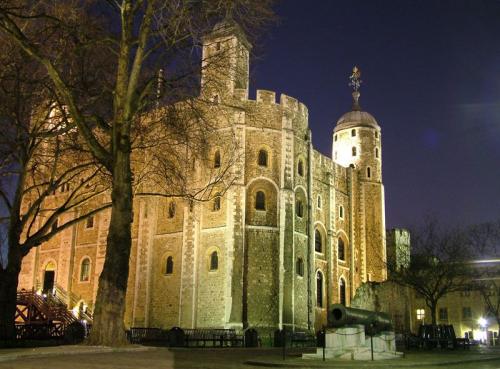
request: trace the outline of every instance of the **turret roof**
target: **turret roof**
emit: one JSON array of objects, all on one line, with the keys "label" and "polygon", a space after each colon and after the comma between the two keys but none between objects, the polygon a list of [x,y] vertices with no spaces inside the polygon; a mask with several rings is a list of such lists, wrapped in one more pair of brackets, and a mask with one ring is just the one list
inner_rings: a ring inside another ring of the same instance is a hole
[{"label": "turret roof", "polygon": [[334,130],[335,131],[356,127],[369,127],[377,129],[381,129],[374,117],[370,113],[363,111],[358,110],[354,110],[344,114],[337,122],[336,126]]},{"label": "turret roof", "polygon": [[353,103],[352,110],[342,115],[338,121],[334,130],[335,132],[340,130],[357,127],[368,127],[377,129],[381,129],[375,118],[369,113],[361,110],[359,103],[360,94],[357,90],[353,92]]},{"label": "turret roof", "polygon": [[227,36],[234,35],[238,37],[240,41],[244,44],[247,49],[251,49],[252,47],[251,43],[249,42],[243,29],[233,18],[227,16],[214,25],[211,32],[204,36],[206,40],[223,36]]}]

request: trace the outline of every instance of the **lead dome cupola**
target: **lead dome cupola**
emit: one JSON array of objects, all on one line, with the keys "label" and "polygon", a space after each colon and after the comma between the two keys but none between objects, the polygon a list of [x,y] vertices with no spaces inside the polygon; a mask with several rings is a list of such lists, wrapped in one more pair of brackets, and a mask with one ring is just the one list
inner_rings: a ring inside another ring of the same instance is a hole
[{"label": "lead dome cupola", "polygon": [[345,129],[356,127],[368,127],[377,129],[381,129],[375,118],[369,113],[361,110],[359,99],[360,95],[359,88],[362,82],[360,78],[361,74],[358,68],[354,66],[352,75],[350,77],[350,82],[349,84],[354,90],[352,94],[353,99],[353,103],[351,111],[347,112],[340,117],[337,122],[334,131],[335,132]]}]

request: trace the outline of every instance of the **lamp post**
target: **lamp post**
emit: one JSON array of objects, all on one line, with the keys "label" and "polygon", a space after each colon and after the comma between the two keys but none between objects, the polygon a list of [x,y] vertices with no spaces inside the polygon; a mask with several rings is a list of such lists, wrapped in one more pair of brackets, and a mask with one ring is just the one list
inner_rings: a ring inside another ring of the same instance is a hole
[{"label": "lamp post", "polygon": [[485,344],[487,341],[487,327],[488,321],[484,317],[480,317],[478,320],[478,323],[481,329],[482,334],[482,338],[484,337]]}]

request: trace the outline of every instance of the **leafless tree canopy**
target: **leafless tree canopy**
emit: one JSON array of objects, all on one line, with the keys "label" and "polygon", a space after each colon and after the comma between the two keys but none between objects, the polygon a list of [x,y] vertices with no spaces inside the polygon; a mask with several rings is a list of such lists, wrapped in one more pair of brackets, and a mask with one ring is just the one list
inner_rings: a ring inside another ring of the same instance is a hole
[{"label": "leafless tree canopy", "polygon": [[473,279],[470,288],[479,292],[483,299],[486,309],[485,314],[496,321],[500,325],[500,262],[497,261],[500,259],[500,221],[493,221],[471,226],[467,230],[468,242],[472,252],[476,261],[473,265]]},{"label": "leafless tree canopy", "polygon": [[466,235],[461,229],[444,227],[435,220],[427,220],[421,228],[411,231],[412,240],[410,264],[408,268],[396,268],[396,265],[387,265],[390,272],[391,279],[397,283],[410,287],[421,297],[425,299],[426,304],[431,311],[432,323],[436,325],[436,310],[439,300],[446,294],[468,288],[472,276],[469,262],[471,255]]},{"label": "leafless tree canopy", "polygon": [[[0,262],[0,331],[8,337],[13,336],[17,283],[22,259],[31,250],[63,230],[109,206],[109,201],[96,201],[107,189],[108,185],[93,157],[83,150],[71,121],[54,93],[49,79],[43,68],[26,55],[17,45],[2,37],[0,45],[0,121],[2,125],[0,132],[0,202],[5,212],[2,219],[6,235],[2,243],[2,257],[6,257]],[[66,216],[71,211],[71,216]]]},{"label": "leafless tree canopy", "polygon": [[[0,32],[19,47],[47,74],[61,111],[67,115],[84,148],[109,177],[112,207],[104,268],[100,276],[92,338],[93,343],[111,345],[124,343],[123,314],[131,243],[132,201],[134,192],[154,193],[163,196],[181,196],[204,199],[210,196],[214,187],[226,186],[232,181],[224,176],[231,171],[219,169],[208,174],[198,173],[199,183],[188,184],[186,180],[197,168],[197,164],[189,168],[190,163],[207,161],[208,142],[216,138],[214,128],[231,122],[232,113],[224,103],[231,105],[225,94],[225,85],[220,78],[226,71],[221,54],[200,62],[202,38],[220,21],[236,22],[250,40],[272,16],[271,0],[253,1],[245,0],[187,1],[134,0],[94,1],[5,0],[0,3]],[[198,95],[202,84],[205,91],[219,91],[223,104]],[[203,68],[217,69],[200,83],[199,76]],[[159,109],[158,98],[167,106]],[[136,154],[135,148],[149,148]],[[228,169],[232,163],[229,159],[225,164]],[[223,117],[215,122],[213,117]]]}]

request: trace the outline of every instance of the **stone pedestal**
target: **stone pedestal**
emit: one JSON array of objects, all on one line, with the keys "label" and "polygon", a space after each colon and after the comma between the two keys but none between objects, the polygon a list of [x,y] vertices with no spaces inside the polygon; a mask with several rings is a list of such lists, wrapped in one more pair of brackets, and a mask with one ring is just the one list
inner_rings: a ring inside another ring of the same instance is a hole
[{"label": "stone pedestal", "polygon": [[[395,336],[394,332],[381,332],[373,337],[365,336],[365,329],[363,325],[354,325],[354,326],[332,329],[327,329],[325,336],[325,358],[330,359],[357,360],[371,360],[371,346],[373,338],[373,356],[374,360],[401,358],[403,353],[396,351]],[[323,355],[323,348],[317,348],[316,354],[303,354],[303,359],[322,359]]]}]

